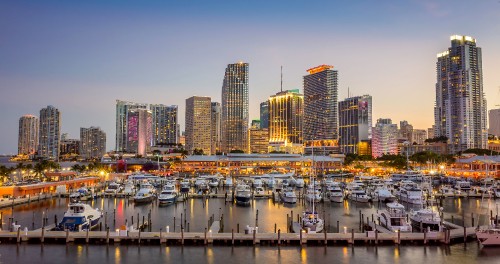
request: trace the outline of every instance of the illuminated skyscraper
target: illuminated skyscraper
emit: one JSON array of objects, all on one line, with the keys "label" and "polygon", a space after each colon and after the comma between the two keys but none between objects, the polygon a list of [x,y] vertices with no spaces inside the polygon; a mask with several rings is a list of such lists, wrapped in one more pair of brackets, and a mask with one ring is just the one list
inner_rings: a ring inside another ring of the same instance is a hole
[{"label": "illuminated skyscraper", "polygon": [[32,115],[23,115],[19,120],[18,148],[18,155],[34,155],[37,150],[38,146],[39,126],[39,121],[37,117]]},{"label": "illuminated skyscraper", "polygon": [[500,137],[500,109],[493,109],[489,111],[489,134],[491,134],[495,136]]},{"label": "illuminated skyscraper", "polygon": [[57,160],[59,159],[60,147],[59,148],[61,133],[60,134],[61,124],[61,114],[58,109],[53,106],[48,106],[40,110],[39,129],[39,137],[38,156],[43,158]]},{"label": "illuminated skyscraper", "polygon": [[86,159],[100,159],[106,152],[106,136],[105,132],[98,127],[91,127],[89,128],[80,128],[80,147],[79,149],[81,158]]},{"label": "illuminated skyscraper", "polygon": [[116,100],[116,136],[115,140],[116,140],[115,150],[121,152],[127,151],[127,128],[128,114],[129,110],[134,109],[147,109],[147,104],[143,104],[131,102],[126,101]]},{"label": "illuminated skyscraper", "polygon": [[221,150],[221,106],[219,102],[211,102],[211,154],[214,155]]},{"label": "illuminated skyscraper", "polygon": [[304,97],[298,90],[292,90],[280,92],[270,97],[268,102],[269,108],[269,143],[271,151],[280,151],[290,153],[303,153],[303,134],[302,130],[304,107]]},{"label": "illuminated skyscraper", "polygon": [[340,151],[345,154],[360,154],[360,148],[368,148],[362,144],[369,144],[372,137],[372,97],[369,95],[364,95],[348,98],[339,102],[339,143]]},{"label": "illuminated skyscraper", "polygon": [[186,127],[186,146],[185,148],[191,155],[195,149],[202,149],[204,154],[209,155],[211,154],[212,144],[212,129],[211,125],[212,113],[211,98],[209,97],[194,96],[186,99],[186,109],[185,113]]},{"label": "illuminated skyscraper", "polygon": [[153,128],[152,126],[153,136],[153,146],[164,145],[171,145],[178,144],[178,108],[176,105],[168,106],[161,104],[151,104],[150,107],[152,114],[153,122],[152,120]]},{"label": "illuminated skyscraper", "polygon": [[137,109],[129,109],[127,115],[127,152],[131,153],[135,153],[144,157],[150,151],[152,144],[152,114],[150,110],[144,109]]},{"label": "illuminated skyscraper", "polygon": [[338,91],[338,74],[337,70],[333,70],[333,66],[325,65],[321,65],[307,70],[310,74],[303,77],[304,95],[304,116],[303,135],[306,142],[306,152],[309,152],[307,148],[312,146],[328,153],[338,146],[338,103],[337,99]]},{"label": "illuminated skyscraper", "polygon": [[222,87],[222,120],[221,124],[222,128],[222,151],[226,153],[235,150],[247,151],[248,139],[249,111],[248,113],[249,103],[248,95],[249,91],[249,82],[248,78],[249,74],[249,64],[247,63],[239,62],[241,63],[229,64],[226,69]]},{"label": "illuminated skyscraper", "polygon": [[487,132],[486,101],[483,90],[482,59],[482,49],[476,46],[476,41],[473,37],[465,36],[455,35],[451,37],[451,47],[447,50],[437,55],[436,71],[437,71],[436,93],[435,114],[435,126],[436,124],[435,136],[445,136],[448,138],[449,150],[453,153],[472,148],[479,148],[483,149],[487,148]]}]

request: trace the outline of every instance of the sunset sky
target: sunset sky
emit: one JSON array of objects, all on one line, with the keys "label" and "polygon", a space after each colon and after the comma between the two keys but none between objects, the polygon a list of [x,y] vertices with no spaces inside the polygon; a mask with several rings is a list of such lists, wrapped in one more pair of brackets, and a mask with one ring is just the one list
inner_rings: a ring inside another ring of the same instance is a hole
[{"label": "sunset sky", "polygon": [[307,74],[306,69],[322,64],[333,65],[339,72],[339,101],[350,95],[373,95],[373,123],[379,118],[390,118],[396,123],[406,119],[416,128],[423,129],[432,126],[435,95],[435,72],[436,54],[450,47],[450,35],[472,35],[483,50],[484,89],[490,110],[500,106],[500,0],[459,1],[455,0],[432,1],[428,0],[390,1],[306,1],[302,0],[272,1],[123,1],[31,1],[13,0],[0,2],[0,153],[17,153],[18,119],[25,114],[38,115],[41,108],[52,104],[62,112],[62,131],[69,133],[70,138],[79,138],[79,127],[100,126],[107,134],[108,151],[115,147],[115,99],[179,106],[181,130],[184,130],[185,99],[194,95],[211,96],[213,101],[220,101],[224,70],[227,64],[242,61],[250,63],[250,118],[259,118],[259,104],[280,89],[280,66],[283,66],[284,89],[302,89],[302,76]]}]

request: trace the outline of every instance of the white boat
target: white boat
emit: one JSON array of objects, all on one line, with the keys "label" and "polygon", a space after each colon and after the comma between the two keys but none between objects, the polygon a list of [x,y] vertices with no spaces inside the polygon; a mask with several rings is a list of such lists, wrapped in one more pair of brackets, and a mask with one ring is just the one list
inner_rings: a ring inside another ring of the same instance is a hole
[{"label": "white boat", "polygon": [[497,185],[496,187],[492,187],[492,191],[494,195],[495,198],[500,198],[500,186]]},{"label": "white boat", "polygon": [[219,183],[219,178],[215,176],[211,177],[209,177],[207,178],[208,182],[208,186],[212,188],[218,187],[220,182]]},{"label": "white boat", "polygon": [[396,202],[386,203],[386,209],[378,212],[378,216],[380,220],[380,225],[384,226],[389,230],[394,232],[398,231],[399,232],[412,232],[412,228],[411,224],[406,221],[407,214],[403,205]]},{"label": "white boat", "polygon": [[306,191],[306,193],[305,197],[306,201],[311,202],[320,202],[322,198],[322,195],[319,189],[312,187],[314,186],[309,186]]},{"label": "white boat", "polygon": [[393,202],[396,200],[396,196],[393,195],[387,188],[383,187],[378,187],[380,188],[375,189],[371,194],[372,199],[383,202]]},{"label": "white boat", "polygon": [[306,185],[305,184],[303,177],[299,176],[295,177],[294,178],[295,184],[294,184],[296,188],[302,188]]},{"label": "white boat", "polygon": [[232,177],[228,176],[225,178],[224,186],[225,185],[227,187],[231,187],[233,186],[233,182]]},{"label": "white boat", "polygon": [[177,199],[178,195],[175,185],[171,183],[170,183],[166,185],[165,185],[162,190],[158,198],[159,204],[163,205],[175,203]]},{"label": "white boat", "polygon": [[467,195],[471,189],[471,183],[467,181],[457,181],[454,186],[454,190],[455,189],[457,194],[460,195]]},{"label": "white boat", "polygon": [[431,231],[436,231],[441,232],[442,228],[441,219],[438,211],[434,211],[430,208],[425,208],[418,210],[414,211],[410,211],[409,216],[410,221],[412,225],[415,230],[424,231],[424,230]]},{"label": "white boat", "polygon": [[291,203],[293,204],[297,202],[297,196],[293,189],[294,188],[289,187],[280,192],[280,199],[285,203]]},{"label": "white boat", "polygon": [[324,222],[323,219],[321,219],[316,211],[304,211],[302,215],[301,224],[302,228],[306,230],[309,233],[319,233],[323,230],[324,226]]},{"label": "white boat", "polygon": [[197,189],[206,189],[208,188],[207,181],[205,177],[199,177],[195,179],[195,183],[194,184]]},{"label": "white boat", "polygon": [[358,182],[353,182],[347,186],[348,194],[348,198],[353,201],[358,202],[366,203],[370,201],[371,197],[367,195],[365,190],[364,190],[362,185]]},{"label": "white boat", "polygon": [[120,187],[121,186],[117,183],[113,182],[111,183],[110,183],[106,189],[105,188],[104,195],[115,195],[118,191]]},{"label": "white boat", "polygon": [[493,218],[490,225],[485,228],[480,228],[476,229],[476,236],[481,245],[486,246],[500,246],[500,226],[498,222],[497,224]]},{"label": "white boat", "polygon": [[396,182],[404,180],[409,180],[415,182],[421,182],[424,176],[423,174],[417,171],[413,171],[409,170],[402,173],[395,173],[391,175],[391,177],[392,181]]},{"label": "white boat", "polygon": [[407,183],[403,185],[402,185],[397,193],[397,197],[400,201],[412,204],[421,205],[423,205],[423,194],[422,190],[418,187],[416,183]]},{"label": "white boat", "polygon": [[237,185],[235,193],[235,197],[237,204],[247,205],[250,204],[251,195],[251,191],[250,187],[246,184],[242,183]]},{"label": "white boat", "polygon": [[81,196],[80,192],[76,191],[77,192],[72,192],[69,196],[71,202],[75,203],[79,201],[80,200],[80,196]]},{"label": "white boat", "polygon": [[136,189],[135,185],[131,182],[127,182],[125,185],[123,193],[127,196],[131,196],[135,195]]},{"label": "white boat", "polygon": [[263,183],[262,179],[260,178],[262,177],[256,176],[254,177],[253,178],[253,185],[255,188],[258,187],[262,187]]},{"label": "white boat", "polygon": [[153,186],[149,183],[144,183],[140,185],[140,188],[133,198],[135,203],[149,203],[153,201],[154,200],[156,191],[155,190]]},{"label": "white boat", "polygon": [[455,191],[451,186],[445,185],[441,185],[438,190],[438,192],[441,196],[446,197],[453,197],[455,195]]},{"label": "white boat", "polygon": [[61,231],[65,230],[74,231],[80,231],[90,229],[96,226],[99,222],[102,217],[102,212],[97,209],[92,208],[90,205],[81,203],[70,203],[67,211],[66,211],[62,220],[56,227],[56,230]]},{"label": "white boat", "polygon": [[264,198],[266,194],[264,188],[260,186],[261,187],[256,187],[254,190],[254,198],[258,199],[260,198]]},{"label": "white boat", "polygon": [[344,193],[340,187],[338,186],[333,186],[328,189],[329,200],[332,202],[335,202],[340,203],[344,201]]}]

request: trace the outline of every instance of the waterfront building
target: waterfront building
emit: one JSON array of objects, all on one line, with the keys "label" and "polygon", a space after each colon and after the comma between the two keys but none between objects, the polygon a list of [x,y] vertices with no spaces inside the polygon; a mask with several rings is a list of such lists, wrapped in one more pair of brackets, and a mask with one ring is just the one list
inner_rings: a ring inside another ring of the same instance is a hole
[{"label": "waterfront building", "polygon": [[126,144],[127,148],[127,152],[137,154],[145,157],[148,152],[149,154],[152,144],[152,112],[149,110],[141,108],[135,108],[133,109],[129,109],[127,113],[127,140]]},{"label": "waterfront building", "polygon": [[498,109],[491,109],[489,112],[489,128],[488,133],[497,137],[500,137],[500,108]]},{"label": "waterfront building", "polygon": [[451,37],[451,47],[447,50],[437,55],[436,71],[437,71],[435,112],[435,123],[436,127],[435,136],[446,136],[450,145],[450,151],[454,153],[468,149],[475,148],[487,149],[487,136],[486,101],[483,89],[482,58],[482,53],[481,48],[476,46],[476,39],[469,36],[455,35]]},{"label": "waterfront building", "polygon": [[414,129],[412,133],[412,141],[410,142],[420,145],[424,144],[424,143],[427,138],[427,131],[424,129]]},{"label": "waterfront building", "polygon": [[151,104],[150,109],[152,113],[153,146],[164,145],[174,145],[178,144],[178,106],[176,105],[169,106],[161,104]]},{"label": "waterfront building", "polygon": [[100,159],[106,152],[106,136],[105,132],[98,127],[94,127],[86,128],[80,127],[80,157],[87,160],[94,159]]},{"label": "waterfront building", "polygon": [[400,145],[400,155],[406,156],[406,152],[408,151],[408,155],[410,156],[417,153],[422,152],[432,152],[440,155],[444,155],[448,154],[448,144],[443,142],[433,142],[431,143],[427,143],[416,145],[411,144],[406,146],[403,144]]},{"label": "waterfront building", "polygon": [[265,101],[260,103],[260,128],[268,128],[269,126],[269,102],[267,101]]},{"label": "waterfront building", "polygon": [[186,110],[185,114],[186,130],[186,149],[190,155],[193,153],[195,149],[201,149],[205,155],[211,155],[212,143],[212,138],[211,115],[212,109],[210,97],[194,96],[186,99]]},{"label": "waterfront building", "polygon": [[19,120],[18,143],[18,155],[22,155],[33,156],[37,151],[38,147],[39,125],[39,121],[37,117],[33,115],[23,115]]},{"label": "waterfront building", "polygon": [[398,128],[396,124],[392,124],[392,119],[384,119],[380,118],[372,129],[372,156],[376,158],[380,157],[385,154],[398,154]]},{"label": "waterfront building", "polygon": [[211,154],[214,155],[221,151],[221,106],[219,102],[211,102]]},{"label": "waterfront building", "polygon": [[73,139],[69,138],[67,133],[63,133],[61,136],[60,145],[60,160],[67,160],[76,159],[79,154],[80,146],[80,140],[78,139]]},{"label": "waterfront building", "polygon": [[311,153],[313,147],[315,153],[323,152],[323,154],[338,151],[338,104],[337,100],[338,92],[338,72],[328,65],[321,65],[307,70],[309,74],[303,77],[304,97],[304,111],[303,136],[306,147],[306,153]]},{"label": "waterfront building", "polygon": [[352,154],[371,155],[371,151],[369,151],[369,143],[372,137],[372,97],[369,95],[364,95],[348,98],[339,102],[339,147],[341,152],[345,154]]},{"label": "waterfront building", "polygon": [[222,116],[221,120],[222,140],[221,144],[222,151],[227,153],[234,150],[247,151],[248,142],[249,106],[249,100],[248,96],[249,90],[249,63],[238,62],[240,63],[230,64],[226,67],[222,88]]},{"label": "waterfront building", "polygon": [[126,101],[116,100],[116,136],[115,141],[116,139],[115,151],[120,152],[126,152],[128,148],[127,146],[128,138],[128,122],[129,118],[128,117],[129,110],[136,109],[147,109],[147,104],[135,103]]},{"label": "waterfront building", "polygon": [[299,153],[303,153],[303,130],[304,97],[298,89],[279,92],[269,98],[268,104],[269,108],[269,152],[282,152],[294,154]]},{"label": "waterfront building", "polygon": [[38,157],[49,159],[58,160],[60,152],[60,145],[61,114],[59,110],[53,106],[50,105],[40,110],[39,127],[39,134]]},{"label": "waterfront building", "polygon": [[494,151],[500,153],[500,139],[491,139],[493,140],[488,140],[488,148],[490,151]]}]

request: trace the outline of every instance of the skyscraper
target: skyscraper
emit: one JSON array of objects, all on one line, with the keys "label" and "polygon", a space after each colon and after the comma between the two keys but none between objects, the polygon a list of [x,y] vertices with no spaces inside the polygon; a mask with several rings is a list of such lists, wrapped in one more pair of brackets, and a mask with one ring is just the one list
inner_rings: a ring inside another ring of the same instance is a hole
[{"label": "skyscraper", "polygon": [[362,144],[368,144],[372,137],[372,97],[369,95],[364,95],[348,98],[339,102],[339,143],[340,151],[345,154],[360,154],[360,148],[367,148]]},{"label": "skyscraper", "polygon": [[436,71],[437,71],[436,93],[435,114],[436,136],[445,136],[448,138],[449,150],[453,153],[472,148],[487,148],[486,105],[486,100],[483,91],[482,60],[482,49],[476,46],[476,41],[473,37],[465,36],[455,35],[451,37],[451,47],[447,50],[437,55]]},{"label": "skyscraper", "polygon": [[50,105],[40,110],[39,129],[39,137],[38,156],[43,158],[50,159],[59,160],[59,146],[60,142],[61,114],[58,109]]},{"label": "skyscraper", "polygon": [[211,102],[211,154],[214,155],[221,150],[221,106],[219,102]]},{"label": "skyscraper", "polygon": [[38,147],[39,125],[39,121],[37,117],[32,115],[23,115],[19,120],[18,145],[18,155],[34,155],[36,152]]},{"label": "skyscraper", "polygon": [[139,155],[145,156],[150,151],[152,144],[152,113],[150,110],[139,108],[129,109],[127,115],[127,140],[126,144],[127,148],[127,152],[131,153],[135,153]]},{"label": "skyscraper", "polygon": [[246,152],[247,148],[249,118],[249,114],[248,110],[249,106],[249,99],[248,95],[249,91],[249,63],[238,62],[240,63],[230,64],[226,67],[222,88],[222,120],[221,124],[222,128],[222,141],[221,146],[223,152],[229,152],[233,150],[240,150]]},{"label": "skyscraper", "polygon": [[269,128],[269,102],[267,101],[260,103],[260,128]]},{"label": "skyscraper", "polygon": [[313,146],[319,150],[337,146],[338,132],[338,104],[337,100],[338,90],[338,74],[337,70],[333,70],[333,66],[325,65],[321,65],[307,70],[310,74],[303,77],[304,95],[304,118],[303,133],[306,146]]},{"label": "skyscraper", "polygon": [[398,128],[396,124],[392,124],[392,119],[384,119],[380,118],[382,119],[378,119],[376,124],[372,131],[373,135],[372,138],[372,156],[377,158],[385,154],[398,154]]},{"label": "skyscraper", "polygon": [[212,131],[211,122],[212,114],[211,98],[209,97],[194,96],[186,99],[186,110],[185,114],[186,126],[186,149],[191,155],[195,149],[201,149],[205,155],[210,155],[212,146]]},{"label": "skyscraper", "polygon": [[146,109],[148,104],[143,104],[131,102],[126,101],[116,100],[116,136],[115,140],[116,140],[115,150],[119,152],[127,152],[127,132],[128,130],[127,125],[128,117],[128,113],[130,109]]},{"label": "skyscraper", "polygon": [[178,144],[178,108],[176,105],[168,106],[161,104],[151,104],[150,109],[152,113],[153,146],[164,145],[173,145]]},{"label": "skyscraper", "polygon": [[493,109],[489,111],[489,134],[491,134],[495,136],[500,137],[500,109]]},{"label": "skyscraper", "polygon": [[288,153],[303,153],[303,131],[304,97],[298,90],[290,90],[277,93],[269,98],[269,143],[271,149],[275,151],[282,151]]},{"label": "skyscraper", "polygon": [[80,130],[80,154],[81,158],[86,159],[100,159],[106,152],[106,135],[104,131],[102,131],[99,127],[95,127],[85,128],[81,127]]}]

